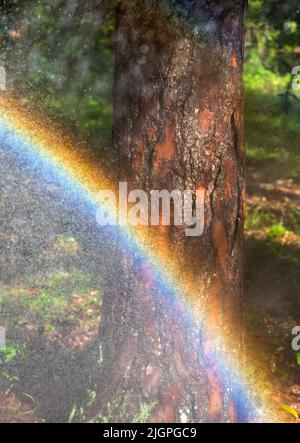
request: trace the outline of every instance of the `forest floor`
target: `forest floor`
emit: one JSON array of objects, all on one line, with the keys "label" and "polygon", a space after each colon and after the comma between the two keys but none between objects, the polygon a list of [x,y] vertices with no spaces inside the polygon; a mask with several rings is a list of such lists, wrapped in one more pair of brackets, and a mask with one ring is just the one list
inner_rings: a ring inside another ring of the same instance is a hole
[{"label": "forest floor", "polygon": [[1,400],[0,405],[0,422],[6,421],[19,422],[35,421],[65,422],[69,420],[72,409],[79,400],[84,398],[90,386],[93,368],[97,359],[97,349],[93,340],[97,333],[99,325],[99,308],[101,304],[101,292],[94,278],[88,275],[84,275],[75,269],[69,273],[56,272],[41,280],[26,281],[14,286],[2,286],[0,299],[2,324],[8,331],[12,331],[6,350],[2,352],[2,361],[0,377]]},{"label": "forest floor", "polygon": [[[300,111],[299,102],[294,101],[288,111],[282,108],[282,103],[279,95],[248,90],[246,95],[245,132],[247,159],[247,213],[245,229],[246,237],[246,256],[245,299],[247,350],[249,355],[256,355],[261,367],[266,368],[265,392],[269,392],[279,410],[284,412],[279,414],[281,420],[299,421],[300,411],[300,354],[292,350],[292,329],[300,324],[300,149],[300,131],[299,125]],[[261,374],[257,374],[257,380],[261,380]]]},{"label": "forest floor", "polygon": [[248,212],[246,224],[246,272],[245,287],[246,337],[248,354],[256,356],[259,366],[265,368],[266,378],[263,382],[261,373],[251,375],[265,385],[266,396],[269,394],[278,409],[277,413],[282,421],[299,421],[297,416],[300,416],[300,354],[292,350],[291,344],[293,336],[292,329],[300,323],[300,314],[299,310],[300,294],[300,184],[291,179],[279,179],[264,182],[259,173],[250,167],[248,171]]},{"label": "forest floor", "polygon": [[[300,164],[298,124],[299,110],[290,117],[279,113],[271,107],[266,109],[266,97],[254,98],[250,95],[246,115],[247,163],[247,193],[245,301],[246,323],[246,351],[249,356],[257,355],[262,366],[266,368],[265,391],[276,404],[278,415],[282,421],[299,421],[300,411],[300,355],[291,349],[292,329],[300,323]],[[0,325],[11,331],[6,349],[0,352],[0,422],[48,422],[71,421],[75,405],[79,399],[85,400],[87,391],[93,397],[92,384],[93,372],[98,356],[96,337],[99,324],[102,288],[101,281],[89,267],[83,269],[78,267],[80,251],[80,241],[60,227],[62,234],[50,233],[51,242],[43,246],[51,260],[41,261],[42,275],[11,280],[0,285]],[[19,240],[13,236],[4,239],[9,247]],[[262,379],[261,374],[253,373],[252,377]],[[51,214],[61,210],[51,206]],[[31,269],[28,263],[27,275],[31,275]],[[8,197],[1,194],[1,201]],[[22,247],[28,249],[30,242]],[[53,200],[50,192],[49,203]],[[12,266],[7,266],[8,274]],[[66,261],[68,266],[61,266]]]}]

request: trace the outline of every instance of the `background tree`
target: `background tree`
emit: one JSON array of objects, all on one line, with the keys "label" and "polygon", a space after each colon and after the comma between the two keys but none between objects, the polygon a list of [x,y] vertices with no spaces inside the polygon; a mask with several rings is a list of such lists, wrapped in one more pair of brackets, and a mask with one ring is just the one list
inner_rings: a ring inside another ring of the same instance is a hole
[{"label": "background tree", "polygon": [[[178,302],[171,309],[165,301],[165,294],[155,294],[150,270],[134,264],[132,269],[141,277],[137,291],[117,290],[103,298],[101,331],[104,387],[95,402],[95,408],[107,416],[109,404],[115,418],[131,421],[145,403],[151,408],[148,419],[163,422],[182,420],[182,415],[189,421],[219,421],[236,419],[234,404],[225,397],[225,386],[221,385],[210,357],[211,350],[216,344],[212,336],[220,335],[233,342],[233,328],[237,355],[241,342],[241,306],[242,290],[244,195],[244,158],[241,130],[243,48],[245,1],[206,2],[200,1],[156,2],[128,1],[119,3],[117,13],[113,145],[120,162],[120,179],[128,181],[134,189],[205,189],[205,231],[201,238],[186,238],[182,228],[170,228],[165,232],[179,269],[187,271],[192,277],[199,304],[206,303],[209,317],[214,323],[207,332],[208,339],[201,338],[196,325],[187,329],[183,307]],[[126,412],[120,414],[121,404],[126,402]]]}]

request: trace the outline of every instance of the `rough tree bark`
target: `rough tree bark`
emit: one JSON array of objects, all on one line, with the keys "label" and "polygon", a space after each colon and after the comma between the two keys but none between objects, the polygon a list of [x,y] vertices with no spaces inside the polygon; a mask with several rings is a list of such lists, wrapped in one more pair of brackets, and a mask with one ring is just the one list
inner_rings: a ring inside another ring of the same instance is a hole
[{"label": "rough tree bark", "polygon": [[245,0],[119,1],[117,12],[117,27],[114,128],[113,141],[120,163],[120,179],[128,181],[132,188],[148,190],[155,189],[192,189],[205,188],[205,230],[201,237],[185,237],[181,227],[163,230],[173,250],[178,269],[188,270],[192,278],[202,304],[206,302],[206,309],[209,320],[205,337],[187,317],[184,306],[177,301],[170,302],[152,282],[150,270],[137,263],[131,264],[120,280],[120,287],[104,297],[101,328],[102,374],[103,385],[89,414],[117,421],[140,420],[165,422],[176,421],[232,421],[240,419],[234,400],[225,393],[224,381],[220,380],[214,363],[210,356],[214,343],[210,336],[221,336],[231,344],[232,352],[239,353],[241,347],[242,315],[242,290],[244,195],[244,157],[242,141],[242,78]]}]

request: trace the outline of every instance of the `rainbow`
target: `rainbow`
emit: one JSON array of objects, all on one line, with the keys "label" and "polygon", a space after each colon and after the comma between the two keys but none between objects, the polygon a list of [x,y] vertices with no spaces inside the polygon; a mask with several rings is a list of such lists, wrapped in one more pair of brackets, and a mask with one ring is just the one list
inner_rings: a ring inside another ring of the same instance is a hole
[{"label": "rainbow", "polygon": [[[97,163],[84,143],[75,148],[76,144],[70,137],[63,136],[40,115],[36,115],[12,98],[3,94],[0,98],[0,143],[1,147],[25,163],[29,171],[41,178],[51,178],[61,185],[67,197],[74,202],[80,202],[88,213],[96,220],[96,213],[99,208],[97,196],[100,189],[112,189],[106,175],[102,173]],[[203,329],[202,323],[204,312],[200,310],[195,311],[185,295],[187,291],[183,287],[178,278],[178,273],[170,265],[166,268],[163,257],[151,248],[149,240],[127,226],[110,227],[109,235],[117,237],[118,245],[128,254],[136,257],[152,269],[157,286],[164,289],[170,298],[180,300],[185,306],[191,321],[197,321]],[[250,382],[245,371],[238,370],[239,365],[232,354],[222,348],[215,357],[220,377],[231,380],[230,385],[235,392],[239,399],[241,421],[259,422],[270,421],[270,416],[267,412],[267,401],[264,394],[260,392],[257,383]]]}]

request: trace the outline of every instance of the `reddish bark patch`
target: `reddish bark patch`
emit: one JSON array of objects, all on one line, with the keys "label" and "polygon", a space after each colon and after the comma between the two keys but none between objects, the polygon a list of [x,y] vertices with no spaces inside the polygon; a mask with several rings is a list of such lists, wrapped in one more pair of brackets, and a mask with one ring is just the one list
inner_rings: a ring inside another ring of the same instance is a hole
[{"label": "reddish bark patch", "polygon": [[207,189],[201,184],[203,183],[199,183],[196,189],[198,190],[196,191],[202,191],[206,192]]},{"label": "reddish bark patch", "polygon": [[237,69],[238,67],[238,60],[235,54],[233,57],[232,55],[231,61],[231,65],[233,69]]},{"label": "reddish bark patch", "polygon": [[206,309],[207,317],[207,328],[206,326],[207,337],[211,338],[210,340],[206,340],[204,346],[204,354],[209,357],[210,353],[214,348],[214,337],[218,337],[219,329],[222,319],[222,304],[221,300],[222,284],[220,280],[218,279],[211,288],[209,292],[209,296],[207,305]]},{"label": "reddish bark patch", "polygon": [[235,119],[235,123],[238,129],[240,127],[242,119],[241,113],[238,109],[236,110],[235,111],[234,115]]},{"label": "reddish bark patch", "polygon": [[158,169],[162,162],[169,160],[170,160],[174,157],[176,150],[176,145],[174,137],[174,128],[172,124],[168,122],[165,132],[164,142],[156,146],[155,154],[154,169]]},{"label": "reddish bark patch", "polygon": [[150,420],[150,423],[172,423],[176,422],[176,414],[178,403],[178,401],[182,394],[181,389],[182,391],[182,386],[180,381],[175,381],[170,384],[166,390],[162,392],[158,406],[154,410],[153,414]]},{"label": "reddish bark patch", "polygon": [[142,166],[143,158],[144,147],[144,143],[142,139],[139,139],[136,144],[136,148],[135,155],[134,165],[137,170],[140,170]]},{"label": "reddish bark patch", "polygon": [[236,167],[232,160],[227,160],[225,164],[225,171],[226,175],[225,186],[225,197],[227,200],[231,200],[233,192],[234,192],[234,183],[236,179]]},{"label": "reddish bark patch", "polygon": [[223,394],[221,386],[215,370],[212,367],[208,372],[209,397],[209,401],[208,414],[210,421],[214,422],[219,421],[222,415],[223,405]]},{"label": "reddish bark patch", "polygon": [[174,423],[175,421],[175,413],[174,408],[171,403],[169,404],[164,404],[164,405],[157,408],[149,422],[152,423]]},{"label": "reddish bark patch", "polygon": [[174,352],[174,359],[176,366],[177,371],[179,375],[186,377],[190,376],[189,375],[189,371],[188,368],[187,368],[182,356],[182,351],[180,350]]},{"label": "reddish bark patch", "polygon": [[160,370],[156,367],[157,365],[153,366],[153,367],[149,365],[148,366],[147,370],[150,372],[146,374],[145,381],[145,389],[147,392],[151,392],[154,388],[155,386],[159,384],[161,376],[162,375]]},{"label": "reddish bark patch", "polygon": [[208,132],[209,129],[212,122],[214,118],[214,112],[209,111],[208,109],[204,109],[204,110],[200,112],[199,119],[199,124],[201,129],[204,133]]},{"label": "reddish bark patch", "polygon": [[225,274],[226,268],[226,260],[228,256],[228,244],[225,227],[223,221],[219,219],[215,222],[213,230],[214,244],[216,248],[217,252],[217,256],[218,262],[221,266]]},{"label": "reddish bark patch", "polygon": [[148,128],[147,131],[147,135],[148,137],[151,141],[157,137],[157,130],[154,128]]}]

